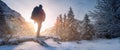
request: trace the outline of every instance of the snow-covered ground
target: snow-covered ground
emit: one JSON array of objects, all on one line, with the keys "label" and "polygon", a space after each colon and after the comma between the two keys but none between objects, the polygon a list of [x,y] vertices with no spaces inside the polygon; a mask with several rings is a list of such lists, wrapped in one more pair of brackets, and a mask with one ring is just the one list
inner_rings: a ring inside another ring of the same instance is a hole
[{"label": "snow-covered ground", "polygon": [[9,45],[4,46],[0,46],[0,50],[120,50],[120,38],[115,38],[117,39],[103,39],[88,41],[84,40],[77,42],[61,42],[61,44],[58,44],[51,39],[46,40],[45,42],[46,42],[52,47],[44,47],[40,45],[37,43],[31,41],[29,42],[25,42],[19,45],[15,46],[7,46]]}]

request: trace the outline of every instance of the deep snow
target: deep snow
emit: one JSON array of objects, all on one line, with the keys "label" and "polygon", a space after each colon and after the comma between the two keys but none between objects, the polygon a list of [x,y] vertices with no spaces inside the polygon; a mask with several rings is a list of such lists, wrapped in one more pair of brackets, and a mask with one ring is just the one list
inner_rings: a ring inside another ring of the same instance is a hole
[{"label": "deep snow", "polygon": [[45,42],[49,44],[51,47],[44,47],[40,45],[37,43],[31,41],[29,42],[25,42],[19,45],[15,46],[10,46],[8,45],[4,46],[0,46],[0,50],[120,50],[120,38],[116,38],[114,39],[104,39],[94,40],[88,41],[84,40],[77,42],[61,42],[61,44],[58,44],[51,39],[46,40]]}]

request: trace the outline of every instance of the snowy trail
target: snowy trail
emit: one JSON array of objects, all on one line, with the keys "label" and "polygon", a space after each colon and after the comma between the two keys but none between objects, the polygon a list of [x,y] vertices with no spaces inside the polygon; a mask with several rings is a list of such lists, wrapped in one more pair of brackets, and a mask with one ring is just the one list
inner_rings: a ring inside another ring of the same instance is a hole
[{"label": "snowy trail", "polygon": [[51,46],[53,47],[44,47],[40,45],[37,43],[31,41],[29,42],[25,42],[17,46],[0,46],[0,50],[120,50],[120,38],[115,38],[117,39],[103,39],[88,41],[85,40],[79,41],[79,44],[75,42],[62,42],[62,44],[58,44],[51,39],[46,40],[45,42],[46,42]]}]

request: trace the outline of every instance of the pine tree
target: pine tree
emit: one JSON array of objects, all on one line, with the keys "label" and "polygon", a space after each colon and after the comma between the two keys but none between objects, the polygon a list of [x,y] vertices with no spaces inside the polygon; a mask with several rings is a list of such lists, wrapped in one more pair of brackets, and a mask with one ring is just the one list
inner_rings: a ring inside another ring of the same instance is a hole
[{"label": "pine tree", "polygon": [[72,21],[73,18],[74,20],[74,13],[71,7],[70,8],[70,9],[68,13],[68,15],[67,15],[69,20]]},{"label": "pine tree", "polygon": [[3,10],[0,6],[0,24],[1,24],[5,23],[4,14],[3,15]]},{"label": "pine tree", "polygon": [[63,19],[64,19],[63,23],[64,31],[67,25],[66,24],[67,17],[65,13]]},{"label": "pine tree", "polygon": [[63,17],[64,21],[65,22],[67,18],[66,14],[64,14],[64,19]]},{"label": "pine tree", "polygon": [[78,20],[74,18],[74,14],[72,9],[70,6],[70,9],[67,15],[65,13],[63,17],[62,17],[61,13],[57,18],[56,24],[57,22],[56,26],[57,24],[56,29],[56,33],[60,38],[62,41],[67,41],[80,40],[80,33],[78,31],[79,25],[80,27],[79,22],[80,24],[79,20]]},{"label": "pine tree", "polygon": [[89,17],[86,13],[84,18],[83,22],[84,21],[86,25],[88,25],[90,21]]},{"label": "pine tree", "polygon": [[88,15],[86,14],[83,21],[82,32],[82,37],[80,38],[85,39],[92,39],[92,37],[94,33],[92,25],[90,24],[90,20]]},{"label": "pine tree", "polygon": [[97,33],[99,37],[104,37],[109,38],[116,37],[120,37],[120,33],[119,35],[120,31],[120,15],[119,17],[120,13],[119,14],[120,10],[120,0],[98,0],[98,5],[97,3],[96,9],[94,12],[90,12],[92,13],[89,15],[91,15],[94,20],[95,18],[95,23],[94,27],[95,25],[96,35]]}]

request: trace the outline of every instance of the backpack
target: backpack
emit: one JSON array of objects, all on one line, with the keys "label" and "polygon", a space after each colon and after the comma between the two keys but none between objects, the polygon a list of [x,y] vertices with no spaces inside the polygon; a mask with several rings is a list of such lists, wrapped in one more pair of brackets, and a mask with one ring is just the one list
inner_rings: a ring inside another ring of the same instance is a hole
[{"label": "backpack", "polygon": [[44,10],[40,7],[38,7],[36,6],[33,10],[31,18],[33,20],[36,22],[43,22],[45,19],[45,14]]},{"label": "backpack", "polygon": [[36,6],[33,10],[32,12],[31,19],[33,20],[37,20],[38,16],[39,17],[38,13],[39,15],[39,7]]}]

